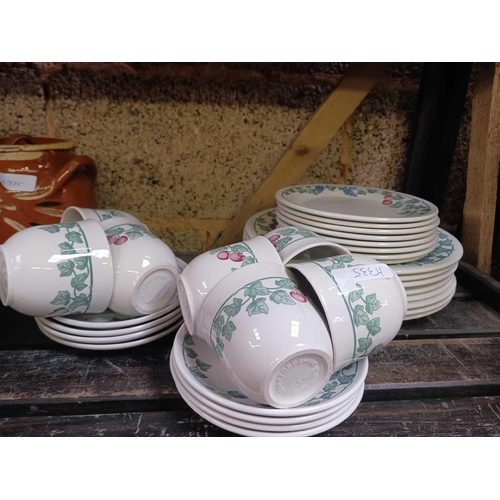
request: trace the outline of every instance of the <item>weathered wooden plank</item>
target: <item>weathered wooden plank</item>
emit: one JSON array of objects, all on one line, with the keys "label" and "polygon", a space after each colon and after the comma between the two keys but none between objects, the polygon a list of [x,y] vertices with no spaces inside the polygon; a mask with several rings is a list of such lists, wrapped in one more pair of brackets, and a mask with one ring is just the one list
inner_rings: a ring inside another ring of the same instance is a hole
[{"label": "weathered wooden plank", "polygon": [[245,203],[217,241],[216,245],[220,246],[235,242],[241,239],[243,228],[247,220],[254,214],[275,204],[275,194],[278,189],[298,183],[313,161],[327,145],[383,75],[389,65],[388,63],[353,63],[335,89],[319,108],[314,113],[301,131],[268,174],[256,190]]},{"label": "weathered wooden plank", "polygon": [[[396,401],[363,402],[348,419],[336,427],[319,435],[320,437],[376,436],[500,436],[500,396],[475,398],[408,400]],[[113,414],[76,415],[6,418],[0,418],[0,436],[63,436],[70,437],[81,436],[194,437],[221,437],[234,435],[209,423],[190,410],[175,412],[141,412]]]},{"label": "weathered wooden plank", "polygon": [[500,283],[494,279],[477,269],[473,266],[464,262],[461,262],[457,270],[457,278],[463,286],[470,290],[473,295],[500,313]]},{"label": "weathered wooden plank", "polygon": [[[20,350],[0,351],[0,416],[14,416],[36,414],[92,413],[143,410],[149,411],[179,409],[181,402],[169,370],[170,347],[145,347],[131,354],[120,351],[113,353],[92,353],[84,351]],[[367,380],[367,398],[372,400],[471,395],[495,395],[500,392],[500,337],[484,338],[404,340],[393,342],[383,351],[372,357]]]},{"label": "weathered wooden plank", "polygon": [[486,274],[490,274],[494,231],[494,227],[500,157],[500,63],[477,63],[472,105],[471,134],[467,173],[467,183],[466,196],[463,213],[462,241],[464,246],[464,260]]}]

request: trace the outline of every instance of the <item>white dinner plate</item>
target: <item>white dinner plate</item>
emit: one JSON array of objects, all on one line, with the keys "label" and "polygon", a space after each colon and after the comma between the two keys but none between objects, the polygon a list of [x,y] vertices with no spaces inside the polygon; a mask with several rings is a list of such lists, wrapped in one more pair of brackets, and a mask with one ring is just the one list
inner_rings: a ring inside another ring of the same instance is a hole
[{"label": "white dinner plate", "polygon": [[416,300],[420,300],[420,298],[426,298],[425,295],[430,294],[436,295],[440,291],[446,288],[451,282],[454,277],[454,274],[435,283],[429,285],[406,288],[405,289],[408,299]]},{"label": "white dinner plate", "polygon": [[444,300],[449,298],[450,294],[455,294],[457,282],[456,279],[453,275],[452,279],[449,284],[436,295],[430,296],[426,295],[423,299],[415,300],[414,301],[412,297],[408,297],[408,312],[412,311],[416,309],[420,309],[428,307],[432,307],[436,304],[440,303]]},{"label": "white dinner plate", "polygon": [[289,409],[280,409],[258,404],[240,393],[229,378],[224,367],[211,347],[201,339],[191,336],[183,324],[176,335],[171,352],[170,363],[175,365],[178,372],[182,374],[184,382],[197,393],[218,404],[236,411],[270,417],[293,417],[312,414],[325,411],[339,404],[353,395],[365,381],[368,369],[368,359],[364,358],[346,367],[332,375],[327,383],[319,394],[301,406]]},{"label": "white dinner plate", "polygon": [[277,191],[276,198],[279,207],[283,205],[299,211],[325,217],[332,217],[337,219],[363,222],[388,223],[422,222],[438,216],[438,208],[433,204],[418,197],[399,192],[368,187],[343,185],[321,184],[319,185],[303,185],[284,188]]},{"label": "white dinner plate", "polygon": [[441,275],[436,276],[428,278],[424,278],[420,280],[407,281],[401,280],[403,285],[405,289],[424,286],[434,284],[452,276],[456,272],[456,267],[452,267],[452,269],[445,272]]},{"label": "white dinner plate", "polygon": [[413,245],[404,245],[402,248],[399,244],[402,242],[398,242],[394,245],[390,243],[373,243],[369,242],[328,237],[328,240],[337,243],[346,247],[346,248],[353,249],[352,252],[357,253],[367,253],[398,254],[404,254],[424,251],[428,253],[436,245],[438,238],[437,234],[435,234],[425,240],[424,243]]},{"label": "white dinner plate", "polygon": [[453,297],[449,297],[451,298],[446,302],[438,305],[432,308],[423,309],[415,312],[409,313],[405,316],[404,321],[419,319],[430,316],[444,309],[451,301]]},{"label": "white dinner plate", "polygon": [[456,290],[452,290],[448,296],[438,302],[429,302],[427,306],[423,307],[416,307],[412,308],[409,306],[407,311],[407,315],[413,315],[418,313],[422,313],[431,310],[435,308],[439,308],[439,310],[446,306],[452,299]]},{"label": "white dinner plate", "polygon": [[407,246],[424,243],[424,240],[430,241],[436,234],[436,227],[433,226],[423,232],[403,234],[404,235],[384,234],[368,234],[359,228],[357,233],[334,229],[325,224],[316,226],[304,220],[299,220],[298,218],[288,217],[280,212],[279,208],[276,214],[276,218],[278,225],[285,226],[293,226],[312,231],[320,235],[329,236],[335,238],[341,238],[344,240],[365,241],[373,243],[380,243],[391,244],[395,246]]},{"label": "white dinner plate", "polygon": [[[455,272],[458,267],[458,263],[435,271],[423,272],[418,274],[404,275],[398,275],[402,282],[409,282],[420,281],[424,279],[432,278],[437,277],[443,277],[447,273],[451,271]],[[397,271],[393,266],[393,270]]]},{"label": "white dinner plate", "polygon": [[160,333],[137,340],[129,342],[125,342],[112,344],[89,344],[64,340],[53,335],[47,332],[43,326],[40,326],[40,329],[45,336],[54,341],[63,345],[85,350],[105,351],[127,349],[144,345],[159,339],[171,333],[176,332],[183,322],[181,320],[180,322],[160,332]]}]

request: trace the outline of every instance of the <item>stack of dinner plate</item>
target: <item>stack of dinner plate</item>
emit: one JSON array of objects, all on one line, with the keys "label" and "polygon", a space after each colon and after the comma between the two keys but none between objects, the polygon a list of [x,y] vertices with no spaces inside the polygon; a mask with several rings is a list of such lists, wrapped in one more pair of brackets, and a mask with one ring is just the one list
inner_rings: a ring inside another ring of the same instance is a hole
[{"label": "stack of dinner plate", "polygon": [[[39,318],[35,318],[39,328],[45,336],[58,343],[71,347],[88,350],[99,350],[103,351],[125,349],[144,345],[176,332],[177,332],[183,321],[177,294],[167,307],[157,313],[132,318],[121,315],[109,310],[99,314],[87,314]],[[186,263],[177,258],[180,272],[186,267]]]},{"label": "stack of dinner plate", "polygon": [[363,358],[333,374],[320,392],[306,403],[298,407],[282,409],[256,403],[242,394],[232,382],[214,350],[205,341],[191,335],[183,324],[175,336],[170,359],[170,369],[180,395],[194,411],[211,423],[236,434],[247,436],[310,436],[322,433],[341,423],[355,411],[361,401],[368,369],[368,358]]},{"label": "stack of dinner plate", "polygon": [[352,253],[363,254],[389,265],[401,278],[408,296],[408,311],[406,320],[424,317],[439,311],[449,303],[456,289],[456,281],[454,273],[463,254],[462,246],[458,240],[439,227],[438,208],[431,203],[418,197],[393,191],[367,187],[322,184],[295,186],[282,189],[276,193],[277,207],[257,213],[246,222],[243,237],[247,239],[257,235],[264,235],[277,227],[293,226],[312,231],[328,240],[342,245]]}]

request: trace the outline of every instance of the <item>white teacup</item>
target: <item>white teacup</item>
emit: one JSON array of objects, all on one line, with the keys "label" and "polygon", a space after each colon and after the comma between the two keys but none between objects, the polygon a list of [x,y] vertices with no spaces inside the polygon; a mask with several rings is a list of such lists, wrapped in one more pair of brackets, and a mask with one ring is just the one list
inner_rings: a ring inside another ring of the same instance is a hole
[{"label": "white teacup", "polygon": [[198,256],[189,263],[178,280],[178,289],[179,299],[183,315],[188,331],[193,331],[193,325],[196,317],[199,312],[204,301],[211,289],[224,277],[236,270],[258,262],[268,262],[281,264],[281,260],[272,244],[264,236],[258,236],[248,240],[230,245],[206,252]]},{"label": "white teacup", "polygon": [[31,227],[14,234],[0,248],[0,296],[2,303],[26,315],[42,317],[87,313],[101,313],[106,309],[110,301],[113,287],[113,266],[112,257],[108,241],[101,226],[94,220]]},{"label": "white teacup", "polygon": [[168,245],[154,235],[142,225],[125,223],[115,225],[107,228],[105,233],[110,246],[114,265],[114,282],[109,309],[122,315],[132,317],[152,314],[166,307],[175,295],[177,290],[178,267],[176,257]]},{"label": "white teacup", "polygon": [[193,334],[201,338],[211,345],[233,382],[243,394],[257,402],[279,408],[297,407],[313,397],[322,389],[332,373],[332,347],[328,327],[322,314],[311,301],[290,278],[283,264],[258,263],[241,269],[225,277],[211,290],[202,306]]},{"label": "white teacup", "polygon": [[274,229],[265,235],[265,236],[275,247],[283,263],[308,261],[351,253],[345,247],[327,240],[313,232],[291,226]]},{"label": "white teacup", "polygon": [[[374,259],[359,254],[347,254],[332,258],[300,263],[291,263],[286,266],[294,272],[296,278],[310,295],[317,297],[322,306],[329,325],[333,345],[334,361],[334,372],[363,357],[368,356],[386,346],[398,334],[407,310],[407,300],[406,293],[398,275],[387,266]],[[374,276],[378,279],[356,281],[361,277]],[[380,276],[392,274],[392,277],[381,278]]]},{"label": "white teacup", "polygon": [[[112,209],[94,209],[71,206],[66,209],[62,215],[61,222],[75,222],[92,219],[102,224],[105,229],[120,222],[125,223],[139,224],[148,227],[134,216],[126,212]],[[120,219],[117,221],[113,220],[115,219]]]}]

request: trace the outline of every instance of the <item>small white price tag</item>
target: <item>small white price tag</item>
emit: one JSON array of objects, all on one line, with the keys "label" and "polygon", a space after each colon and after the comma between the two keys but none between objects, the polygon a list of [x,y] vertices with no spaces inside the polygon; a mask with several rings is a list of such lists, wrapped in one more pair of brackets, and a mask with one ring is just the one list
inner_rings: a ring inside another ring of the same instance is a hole
[{"label": "small white price tag", "polygon": [[10,174],[0,173],[0,182],[8,191],[12,191],[33,192],[36,190],[37,177],[33,175],[14,174]]},{"label": "small white price tag", "polygon": [[353,267],[332,270],[332,274],[336,281],[341,292],[350,292],[356,289],[357,282],[369,280],[384,279],[390,278],[394,275],[388,265],[384,264],[372,264],[368,265],[357,265]]}]

